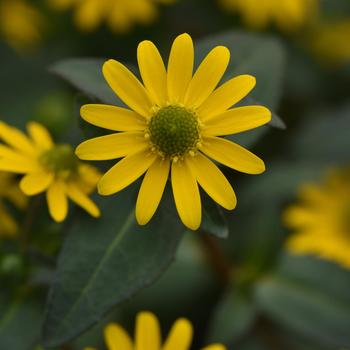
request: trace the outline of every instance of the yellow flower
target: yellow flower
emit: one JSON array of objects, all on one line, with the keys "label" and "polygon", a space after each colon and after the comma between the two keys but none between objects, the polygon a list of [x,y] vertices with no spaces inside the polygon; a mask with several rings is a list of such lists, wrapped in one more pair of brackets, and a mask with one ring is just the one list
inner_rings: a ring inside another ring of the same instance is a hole
[{"label": "yellow flower", "polygon": [[230,12],[238,12],[242,17],[246,25],[252,28],[259,29],[266,28],[270,23],[274,23],[281,29],[285,31],[294,31],[299,29],[307,23],[314,17],[318,4],[318,0],[220,0],[223,6]]},{"label": "yellow flower", "polygon": [[294,205],[287,209],[284,215],[284,220],[287,226],[296,231],[287,242],[288,249],[294,253],[299,254],[313,254],[335,262],[350,269],[350,170],[344,171],[335,171],[330,174],[322,184],[311,184],[305,185],[300,189],[299,198],[299,203]]},{"label": "yellow flower", "polygon": [[[161,350],[189,350],[192,340],[193,331],[191,323],[187,319],[183,318],[178,319],[174,324],[164,344],[162,342],[159,323],[155,315],[149,312],[142,312],[137,315],[135,334],[135,342],[134,345],[126,331],[117,324],[110,323],[106,326],[104,334],[106,344],[108,350]],[[226,347],[220,344],[213,344],[202,349],[203,350],[226,350]],[[85,348],[85,350],[95,350],[92,348]]]},{"label": "yellow flower", "polygon": [[132,110],[108,105],[84,105],[81,110],[82,118],[93,125],[120,132],[86,141],[77,147],[76,154],[83,160],[105,160],[125,157],[110,169],[101,179],[98,184],[98,192],[103,195],[111,195],[125,188],[145,173],[136,204],[136,217],[139,224],[144,225],[151,219],[159,204],[171,169],[171,181],[176,206],[181,219],[186,226],[194,230],[199,227],[201,220],[201,201],[197,182],[218,203],[226,209],[233,209],[236,205],[235,194],[229,183],[217,166],[208,157],[227,166],[245,173],[256,174],[262,173],[265,169],[263,161],[245,149],[221,136],[242,132],[270,122],[271,114],[269,110],[260,106],[248,106],[229,109],[249,93],[255,85],[255,78],[247,75],[238,76],[226,82],[215,90],[229,64],[230,52],[226,47],[220,46],[216,47],[208,54],[192,77],[194,61],[194,51],[192,39],[187,33],[176,37],[171,50],[167,70],[155,45],[149,41],[144,41],[139,44],[137,55],[143,84],[122,64],[114,60],[107,61],[103,67],[103,74],[112,89]]},{"label": "yellow flower", "polygon": [[312,50],[321,63],[327,64],[333,66],[341,66],[350,62],[350,19],[328,23],[321,23],[313,29],[312,33],[308,39],[308,42]]},{"label": "yellow flower", "polygon": [[22,0],[0,0],[0,32],[5,39],[11,46],[20,51],[27,49],[34,46],[40,42],[41,38],[41,29],[43,25],[43,19],[40,13],[33,7],[24,1]]},{"label": "yellow flower", "polygon": [[15,235],[18,231],[18,226],[15,220],[11,216],[8,211],[6,207],[6,202],[10,203],[19,209],[24,209],[27,203],[27,199],[20,190],[14,176],[11,174],[4,172],[0,172],[0,233],[0,237],[11,237]]},{"label": "yellow flower", "polygon": [[54,144],[47,130],[39,124],[31,121],[27,126],[29,137],[20,131],[0,121],[0,140],[7,144],[0,144],[0,170],[26,175],[20,180],[20,188],[26,195],[30,196],[38,194],[46,191],[46,196],[50,214],[55,221],[60,222],[66,218],[68,210],[68,201],[67,197],[96,218],[100,215],[99,210],[87,195],[93,191],[100,176],[99,172],[93,167],[79,161],[74,154],[73,149],[68,144]]},{"label": "yellow flower", "polygon": [[75,15],[75,21],[78,27],[84,31],[91,31],[97,28],[104,19],[111,29],[116,32],[124,32],[130,29],[130,27],[136,23],[147,24],[153,21],[157,15],[157,5],[160,3],[170,3],[175,0],[48,0],[51,6],[57,10],[64,10],[72,6],[76,8]]}]

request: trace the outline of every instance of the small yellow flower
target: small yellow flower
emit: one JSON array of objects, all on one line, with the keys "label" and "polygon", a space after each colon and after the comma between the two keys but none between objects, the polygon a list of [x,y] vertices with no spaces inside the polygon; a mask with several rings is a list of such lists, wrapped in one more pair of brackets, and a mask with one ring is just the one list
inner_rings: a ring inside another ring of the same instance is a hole
[{"label": "small yellow flower", "polygon": [[335,171],[330,174],[322,184],[309,184],[305,185],[300,189],[299,198],[299,203],[291,206],[286,211],[284,215],[284,220],[287,226],[296,231],[287,242],[287,246],[290,251],[296,254],[313,254],[335,262],[350,269],[350,170],[344,171]]},{"label": "small yellow flower", "polygon": [[199,227],[201,220],[201,201],[197,182],[217,203],[227,209],[235,209],[236,199],[232,187],[219,169],[208,157],[236,170],[251,174],[260,174],[266,169],[262,160],[238,145],[220,136],[233,134],[255,128],[270,121],[271,115],[270,110],[260,106],[248,106],[229,109],[249,93],[255,87],[255,78],[248,75],[242,75],[227,81],[215,90],[229,64],[230,52],[226,47],[220,46],[214,48],[203,61],[193,76],[194,54],[193,41],[187,33],[177,37],[172,46],[167,70],[155,45],[149,41],[144,41],[139,44],[137,55],[143,84],[122,64],[114,60],[107,61],[103,67],[103,74],[112,89],[132,110],[114,106],[93,104],[83,106],[81,110],[82,118],[93,125],[120,132],[86,141],[77,147],[76,154],[83,160],[105,160],[125,157],[109,170],[98,183],[98,192],[103,195],[111,195],[125,188],[145,173],[136,204],[136,217],[139,224],[144,225],[151,219],[159,204],[171,169],[171,181],[176,206],[181,219],[186,226],[194,230]]},{"label": "small yellow flower", "polygon": [[0,170],[26,175],[20,180],[20,188],[26,195],[30,196],[38,194],[46,191],[46,196],[50,214],[55,221],[60,222],[66,218],[68,210],[68,201],[67,197],[84,209],[94,217],[98,217],[100,213],[97,207],[88,196],[95,188],[100,175],[97,169],[79,161],[74,154],[73,149],[68,144],[54,144],[47,130],[40,124],[33,122],[28,123],[27,130],[28,128],[29,137],[20,131],[0,121],[0,140],[7,144],[0,144]]},{"label": "small yellow flower", "polygon": [[124,32],[128,30],[136,23],[147,24],[153,21],[157,15],[157,5],[160,3],[170,3],[175,0],[48,0],[51,6],[57,10],[65,10],[70,7],[75,7],[75,21],[78,27],[84,31],[90,31],[94,30],[105,20],[111,29],[116,32]]},{"label": "small yellow flower", "polygon": [[11,237],[17,234],[18,230],[18,226],[15,220],[11,216],[6,207],[6,202],[8,202],[14,206],[19,209],[24,209],[27,204],[27,199],[19,189],[18,184],[13,175],[5,172],[0,172],[0,237]]},{"label": "small yellow flower", "polygon": [[40,13],[33,7],[23,0],[0,0],[0,33],[9,44],[17,50],[22,51],[37,45],[41,39],[41,31],[44,21]]},{"label": "small yellow flower", "polygon": [[322,23],[315,27],[308,39],[309,44],[311,49],[320,62],[332,66],[341,66],[350,62],[350,19],[346,19],[338,22]]},{"label": "small yellow flower", "polygon": [[[126,331],[117,324],[110,323],[106,326],[104,334],[106,344],[108,350],[182,350],[186,350],[190,349],[193,333],[192,325],[187,319],[183,318],[177,319],[163,345],[162,342],[159,323],[155,315],[149,312],[142,312],[137,315],[135,334],[135,343],[133,343]],[[225,346],[221,344],[213,344],[202,349],[203,350],[226,350]],[[92,348],[85,348],[85,350],[95,350]]]},{"label": "small yellow flower", "polygon": [[318,0],[220,0],[224,8],[231,12],[236,12],[241,15],[246,25],[252,28],[257,29],[266,28],[270,23],[274,23],[281,29],[285,31],[293,31],[301,29],[304,25],[312,20],[315,15],[318,3]]}]

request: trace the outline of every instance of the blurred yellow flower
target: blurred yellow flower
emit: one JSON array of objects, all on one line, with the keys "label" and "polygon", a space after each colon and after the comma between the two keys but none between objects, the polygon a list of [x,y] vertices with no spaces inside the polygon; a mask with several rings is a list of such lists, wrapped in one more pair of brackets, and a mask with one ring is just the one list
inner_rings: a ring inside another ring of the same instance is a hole
[{"label": "blurred yellow flower", "polygon": [[17,50],[22,51],[30,48],[38,44],[41,39],[41,32],[44,22],[44,20],[40,13],[32,6],[22,0],[0,0],[0,33],[9,44]]},{"label": "blurred yellow flower", "polygon": [[137,56],[143,84],[122,64],[114,60],[107,61],[103,67],[103,74],[109,85],[130,109],[106,105],[84,105],[81,110],[82,118],[91,124],[118,132],[83,142],[75,151],[79,158],[87,160],[105,160],[125,157],[110,169],[101,179],[98,184],[98,192],[103,195],[111,195],[123,189],[146,173],[140,189],[136,205],[136,217],[139,224],[144,225],[152,218],[159,204],[171,169],[171,181],[176,207],[182,221],[189,229],[196,230],[201,222],[201,202],[198,184],[218,203],[226,209],[235,209],[236,199],[233,189],[221,171],[210,158],[239,171],[251,174],[258,174],[264,172],[265,166],[262,160],[242,147],[222,137],[255,128],[270,121],[271,115],[269,110],[261,106],[249,106],[229,109],[247,95],[255,87],[255,78],[248,75],[241,75],[229,80],[216,89],[229,63],[230,53],[226,47],[217,46],[206,57],[193,76],[194,52],[192,39],[187,33],[176,37],[171,50],[167,70],[155,45],[149,41],[144,41],[139,44]]},{"label": "blurred yellow flower", "polygon": [[153,21],[157,15],[157,5],[164,2],[165,4],[174,2],[176,0],[48,0],[49,4],[56,10],[65,10],[71,7],[75,7],[75,11],[74,18],[77,25],[82,31],[91,31],[95,29],[105,20],[111,29],[116,32],[124,32],[130,29],[135,23],[147,24]]},{"label": "blurred yellow flower", "polygon": [[295,31],[301,29],[304,25],[312,20],[315,15],[318,3],[318,0],[219,0],[226,9],[231,12],[238,12],[247,26],[256,29],[261,29],[266,28],[269,24],[273,23],[279,27],[282,30],[289,32]]},{"label": "blurred yellow flower", "polygon": [[[161,333],[159,323],[155,315],[149,312],[142,312],[137,315],[135,334],[135,344],[126,331],[117,324],[112,323],[107,325],[105,329],[104,336],[107,347],[108,350],[131,350],[135,349],[144,350],[187,350],[191,347],[193,332],[192,325],[187,319],[183,318],[177,319],[163,345],[162,342]],[[221,344],[213,344],[201,349],[204,350],[226,350],[225,346]],[[84,350],[95,350],[89,347]]]},{"label": "blurred yellow flower", "polygon": [[6,201],[13,205],[19,209],[24,209],[27,203],[27,199],[20,190],[18,184],[13,175],[5,172],[0,172],[0,237],[10,237],[15,235],[18,231],[18,226],[15,220],[11,216],[6,206]]},{"label": "blurred yellow flower", "polygon": [[303,186],[300,190],[298,203],[288,208],[284,214],[284,220],[287,226],[296,231],[287,241],[287,246],[290,251],[297,254],[313,254],[335,262],[350,269],[350,170],[344,171],[333,171],[325,180],[322,184],[308,184]]},{"label": "blurred yellow flower", "polygon": [[0,144],[0,170],[26,175],[20,180],[20,188],[26,195],[30,196],[38,194],[46,191],[46,196],[50,214],[55,221],[60,222],[66,218],[68,211],[68,201],[67,197],[84,209],[92,216],[97,217],[101,214],[97,207],[88,196],[95,188],[100,175],[98,171],[93,167],[79,161],[74,154],[73,150],[70,145],[64,144],[55,145],[52,140],[47,130],[40,124],[33,122],[28,123],[27,130],[28,128],[29,138],[19,130],[9,126],[3,122],[0,122],[0,140],[7,144]]},{"label": "blurred yellow flower", "polygon": [[326,23],[321,23],[313,29],[308,39],[308,43],[316,56],[322,63],[333,66],[339,66],[350,63],[350,19],[342,20],[342,21]]}]

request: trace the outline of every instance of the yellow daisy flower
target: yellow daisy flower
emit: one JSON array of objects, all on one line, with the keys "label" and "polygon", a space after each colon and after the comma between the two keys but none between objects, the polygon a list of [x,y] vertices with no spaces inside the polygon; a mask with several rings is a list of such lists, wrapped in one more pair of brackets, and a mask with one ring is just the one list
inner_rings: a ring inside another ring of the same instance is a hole
[{"label": "yellow daisy flower", "polygon": [[315,27],[308,39],[308,43],[315,55],[322,63],[334,66],[341,66],[350,62],[350,18],[342,21],[327,23],[322,23]]},{"label": "yellow daisy flower", "polygon": [[203,61],[193,76],[194,54],[193,41],[187,33],[176,37],[171,50],[167,70],[155,45],[149,41],[142,41],[138,47],[137,57],[143,84],[120,62],[113,60],[107,61],[103,67],[103,74],[111,88],[130,109],[107,105],[92,104],[83,106],[81,110],[82,118],[91,124],[118,132],[83,142],[75,151],[79,158],[87,160],[105,160],[125,157],[105,174],[98,183],[98,192],[103,195],[111,195],[125,188],[145,173],[136,204],[136,217],[139,224],[144,225],[151,219],[160,202],[170,171],[172,187],[177,210],[184,224],[195,231],[201,223],[201,203],[198,184],[218,203],[226,209],[235,209],[236,199],[232,187],[219,169],[209,158],[239,171],[251,174],[260,174],[266,169],[263,161],[245,149],[221,136],[242,132],[270,122],[271,114],[265,107],[253,106],[230,108],[248,94],[255,87],[255,78],[248,75],[239,76],[229,80],[216,89],[229,63],[230,53],[226,47],[220,46],[214,48]]},{"label": "yellow daisy flower", "polygon": [[350,269],[350,170],[345,171],[335,171],[329,175],[322,184],[311,184],[305,185],[300,189],[299,198],[299,202],[288,208],[284,214],[284,220],[287,226],[296,231],[287,242],[287,246],[290,251],[296,254],[313,254],[335,262]]},{"label": "yellow daisy flower", "polygon": [[36,45],[41,39],[41,30],[43,26],[43,19],[40,13],[33,7],[23,0],[0,0],[0,33],[11,46],[20,51],[24,50]]},{"label": "yellow daisy flower", "polygon": [[68,210],[68,198],[84,209],[92,216],[97,217],[101,214],[97,207],[88,196],[95,188],[100,175],[97,169],[87,164],[80,162],[76,157],[70,145],[64,144],[54,144],[48,131],[40,124],[33,122],[28,123],[27,127],[29,136],[1,121],[0,122],[0,139],[6,144],[0,144],[0,170],[26,175],[20,180],[20,188],[26,195],[30,196],[38,194],[46,191],[46,195],[49,211],[52,217],[55,221],[60,222],[66,218]]},{"label": "yellow daisy flower", "polygon": [[15,220],[11,216],[6,207],[6,202],[10,203],[19,209],[24,209],[27,203],[27,199],[19,189],[18,184],[13,175],[5,172],[0,172],[0,233],[0,237],[11,237],[15,235],[18,231],[18,226]]},{"label": "yellow daisy flower", "polygon": [[153,21],[157,15],[157,5],[161,3],[170,3],[175,1],[173,0],[48,0],[51,6],[57,10],[65,10],[71,7],[75,7],[75,21],[78,27],[84,31],[91,31],[96,29],[104,19],[111,29],[116,32],[124,32],[130,29],[135,23],[147,24]]},{"label": "yellow daisy flower", "polygon": [[224,8],[231,12],[238,12],[242,17],[247,26],[257,29],[266,28],[270,23],[274,23],[281,29],[287,31],[294,31],[299,29],[307,23],[315,16],[315,12],[318,4],[318,0],[237,0],[220,0]]},{"label": "yellow daisy flower", "polygon": [[[106,326],[104,333],[105,340],[108,350],[131,350],[135,349],[140,350],[186,350],[190,349],[193,333],[192,325],[187,319],[183,318],[178,319],[174,324],[164,344],[162,342],[159,323],[155,315],[149,312],[142,312],[137,315],[135,334],[135,342],[134,344],[125,330],[117,324],[112,323]],[[213,344],[202,349],[203,350],[226,350],[226,347],[220,344]],[[83,349],[86,350],[95,350],[91,347]]]}]

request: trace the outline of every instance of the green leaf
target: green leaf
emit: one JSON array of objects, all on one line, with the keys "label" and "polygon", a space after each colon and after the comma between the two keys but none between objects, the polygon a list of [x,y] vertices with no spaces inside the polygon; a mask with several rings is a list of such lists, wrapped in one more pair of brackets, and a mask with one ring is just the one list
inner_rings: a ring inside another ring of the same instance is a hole
[{"label": "green leaf", "polygon": [[[286,60],[285,51],[281,43],[275,38],[244,32],[233,31],[214,35],[199,41],[196,46],[196,59],[198,64],[212,48],[218,45],[224,45],[229,49],[232,55],[231,61],[224,77],[224,80],[228,80],[234,76],[242,74],[250,74],[256,77],[258,83],[243,104],[251,104],[255,102],[261,104],[267,105],[273,112],[278,108],[283,90],[283,82]],[[283,122],[275,113],[270,124],[275,127],[284,128],[285,126]]]},{"label": "green leaf", "polygon": [[123,105],[122,101],[120,100],[106,82],[102,74],[102,69],[103,63],[107,60],[101,59],[92,59],[80,58],[78,59],[70,59],[58,62],[49,68],[50,72],[54,73],[67,81],[76,88],[84,93],[92,99],[97,99],[102,102],[108,104]]},{"label": "green leaf", "polygon": [[0,296],[0,349],[17,350],[31,350],[34,346],[38,344],[40,336],[40,330],[42,322],[42,305],[34,298],[28,294],[23,294],[10,298],[1,293]]},{"label": "green leaf", "polygon": [[350,347],[350,334],[349,330],[350,320],[350,272],[332,263],[309,257],[285,256],[278,270],[260,281],[256,286],[255,297],[260,309],[266,313],[279,324],[319,344],[326,344],[335,348]]},{"label": "green leaf", "polygon": [[215,310],[214,315],[209,328],[209,342],[219,342],[225,344],[233,344],[236,342],[247,333],[248,333],[256,318],[256,309],[254,304],[248,296],[244,295],[236,290],[229,290],[220,301]]},{"label": "green leaf", "polygon": [[203,215],[201,227],[201,230],[211,234],[220,238],[227,238],[229,233],[227,222],[224,216],[221,208],[210,198],[204,194],[202,197],[202,207]]},{"label": "green leaf", "polygon": [[169,201],[164,200],[157,214],[147,226],[139,226],[136,222],[134,216],[135,195],[133,187],[120,193],[114,198],[104,198],[99,200],[103,215],[100,219],[89,219],[86,215],[74,222],[69,231],[68,236],[59,258],[56,278],[49,294],[44,331],[44,344],[48,347],[58,346],[75,337],[98,321],[114,306],[128,299],[138,291],[154,282],[165,270],[173,259],[178,245],[185,230]]},{"label": "green leaf", "polygon": [[349,160],[349,154],[350,140],[349,136],[350,122],[350,104],[335,109],[321,110],[318,109],[308,116],[308,122],[302,126],[294,137],[291,143],[291,147],[296,157],[304,161],[308,161],[322,163],[339,165],[339,163],[347,164]]}]

